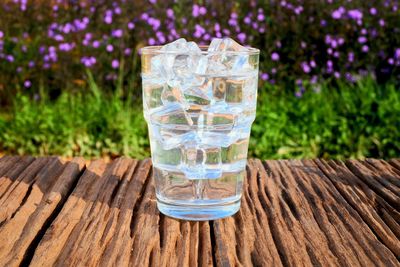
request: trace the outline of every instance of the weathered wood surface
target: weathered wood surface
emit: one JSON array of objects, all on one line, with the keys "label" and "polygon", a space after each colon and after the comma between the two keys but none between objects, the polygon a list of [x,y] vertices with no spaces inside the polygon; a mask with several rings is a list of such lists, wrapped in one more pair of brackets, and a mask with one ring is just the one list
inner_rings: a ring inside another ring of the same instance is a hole
[{"label": "weathered wood surface", "polygon": [[6,156],[0,159],[0,266],[228,266],[400,266],[400,161],[396,159],[387,161],[371,159],[360,161],[291,160],[271,161],[249,160],[241,209],[235,216],[220,220],[205,222],[191,222],[175,220],[159,213],[156,205],[150,160],[139,161],[126,158],[120,158],[110,163],[97,160],[87,164],[80,158],[64,161],[56,157],[42,158]]}]

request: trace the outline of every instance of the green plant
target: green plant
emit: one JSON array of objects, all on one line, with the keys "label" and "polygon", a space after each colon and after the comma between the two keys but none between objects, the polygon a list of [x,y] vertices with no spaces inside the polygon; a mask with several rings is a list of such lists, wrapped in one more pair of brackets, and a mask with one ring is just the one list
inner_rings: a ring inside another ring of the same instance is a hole
[{"label": "green plant", "polygon": [[250,144],[250,155],[263,158],[314,158],[318,157],[329,158],[352,158],[375,157],[383,158],[396,157],[400,156],[400,116],[400,91],[392,84],[380,87],[372,78],[364,79],[353,85],[346,83],[338,83],[337,87],[333,88],[327,85],[315,88],[318,92],[309,91],[300,98],[283,93],[279,88],[271,86],[261,91],[258,100],[257,117],[252,129],[252,136]]},{"label": "green plant", "polygon": [[[312,92],[311,88],[300,98],[284,92],[278,87],[268,85],[260,90],[258,100],[257,117],[252,129],[252,136],[250,140],[249,156],[274,159],[283,158],[360,158],[367,157],[388,158],[400,156],[400,91],[394,84],[378,85],[374,80],[369,78],[352,85],[340,82],[335,88],[325,85],[313,89],[319,92]],[[62,94],[56,101],[42,100],[36,101],[23,95],[17,95],[10,112],[0,114],[0,150],[8,153],[40,155],[57,154],[55,155],[95,157],[128,155],[137,158],[149,157],[150,153],[146,124],[143,118],[141,102],[136,101],[122,100],[116,93],[107,95],[101,91],[88,74],[90,92],[73,94]]]}]

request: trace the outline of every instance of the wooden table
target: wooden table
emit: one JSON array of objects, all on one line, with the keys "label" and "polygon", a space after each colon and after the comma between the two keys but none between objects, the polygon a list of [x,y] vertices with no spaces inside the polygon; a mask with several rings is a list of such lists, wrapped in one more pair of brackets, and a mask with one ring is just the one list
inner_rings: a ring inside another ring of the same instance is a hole
[{"label": "wooden table", "polygon": [[67,162],[55,157],[40,158],[6,156],[0,159],[0,266],[30,265],[35,266],[148,266],[237,266],[297,266],[301,265],[330,266],[400,266],[400,160],[387,161],[370,159],[363,161],[288,160],[272,161],[249,160],[241,210],[233,217],[216,221],[200,222],[179,221],[162,215],[157,210],[153,184],[151,177],[151,160],[139,161],[127,158],[120,158],[110,163],[98,160],[87,163],[79,157]]}]

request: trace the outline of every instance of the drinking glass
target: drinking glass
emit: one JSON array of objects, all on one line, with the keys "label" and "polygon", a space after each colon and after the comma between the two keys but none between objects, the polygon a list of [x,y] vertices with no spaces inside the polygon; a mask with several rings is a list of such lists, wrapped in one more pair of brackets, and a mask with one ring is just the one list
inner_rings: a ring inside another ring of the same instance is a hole
[{"label": "drinking glass", "polygon": [[251,126],[255,118],[257,93],[259,50],[254,48],[245,48],[235,49],[235,45],[226,51],[209,51],[208,46],[199,46],[195,52],[183,49],[169,50],[157,45],[141,48],[142,70],[142,81],[144,116],[148,125],[158,210],[164,214],[172,217],[189,220],[210,220],[230,216],[239,210],[246,169],[247,155]]}]

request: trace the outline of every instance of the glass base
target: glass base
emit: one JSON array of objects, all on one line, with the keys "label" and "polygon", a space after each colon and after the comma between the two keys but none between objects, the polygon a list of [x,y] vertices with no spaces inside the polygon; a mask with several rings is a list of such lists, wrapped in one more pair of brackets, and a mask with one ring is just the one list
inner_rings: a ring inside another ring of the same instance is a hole
[{"label": "glass base", "polygon": [[214,220],[223,218],[228,217],[236,213],[240,209],[240,205],[241,201],[239,200],[233,202],[225,203],[219,203],[216,205],[179,205],[166,203],[159,200],[157,200],[157,206],[160,212],[168,216],[179,219],[194,221],[201,221]]}]

